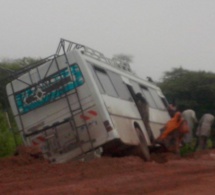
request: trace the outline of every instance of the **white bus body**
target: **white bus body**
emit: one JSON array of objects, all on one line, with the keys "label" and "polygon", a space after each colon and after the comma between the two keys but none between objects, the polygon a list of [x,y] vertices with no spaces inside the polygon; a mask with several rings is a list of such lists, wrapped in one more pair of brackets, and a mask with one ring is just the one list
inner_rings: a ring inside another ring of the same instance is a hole
[{"label": "white bus body", "polygon": [[139,129],[144,137],[144,145],[150,146],[151,142],[134,100],[133,93],[141,92],[148,102],[149,107],[150,124],[154,138],[159,136],[161,128],[170,118],[162,99],[165,99],[160,89],[152,83],[139,78],[139,77],[130,71],[128,66],[114,62],[105,57],[100,53],[83,46],[82,49],[72,49],[65,52],[61,55],[56,55],[53,59],[43,63],[28,70],[8,84],[6,88],[9,101],[19,130],[26,145],[35,145],[40,147],[44,155],[44,157],[54,162],[63,162],[80,157],[89,152],[102,147],[105,153],[110,153],[119,152],[129,146],[136,146],[140,144],[141,140],[136,130]]}]

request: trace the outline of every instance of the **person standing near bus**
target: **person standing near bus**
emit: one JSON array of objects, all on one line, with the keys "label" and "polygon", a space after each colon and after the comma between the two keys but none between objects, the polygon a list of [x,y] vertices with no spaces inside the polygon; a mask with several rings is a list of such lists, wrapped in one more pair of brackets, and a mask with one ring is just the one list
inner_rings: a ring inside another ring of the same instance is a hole
[{"label": "person standing near bus", "polygon": [[197,143],[197,147],[196,149],[197,151],[206,149],[207,147],[207,143],[209,135],[210,137],[211,131],[211,127],[214,122],[214,118],[215,119],[213,115],[209,113],[205,113],[207,114],[204,114],[201,118],[199,122],[199,124],[197,128],[196,135],[198,138]]},{"label": "person standing near bus", "polygon": [[135,97],[136,104],[142,119],[144,123],[146,129],[150,138],[150,141],[153,142],[154,140],[154,136],[153,136],[151,128],[149,122],[149,109],[148,104],[146,100],[142,95],[141,93],[137,93]]},{"label": "person standing near bus", "polygon": [[187,121],[183,118],[181,113],[180,112],[176,112],[174,116],[165,124],[164,128],[162,128],[161,133],[161,135],[155,140],[154,144],[158,144],[156,143],[163,145],[168,151],[173,152],[180,155],[180,146],[185,134],[189,131]]},{"label": "person standing near bus", "polygon": [[191,109],[186,109],[188,110],[184,110],[182,113],[182,117],[187,121],[189,129],[189,132],[184,136],[183,140],[184,144],[190,144],[193,140],[193,133],[194,125],[198,122],[197,120],[195,111]]}]

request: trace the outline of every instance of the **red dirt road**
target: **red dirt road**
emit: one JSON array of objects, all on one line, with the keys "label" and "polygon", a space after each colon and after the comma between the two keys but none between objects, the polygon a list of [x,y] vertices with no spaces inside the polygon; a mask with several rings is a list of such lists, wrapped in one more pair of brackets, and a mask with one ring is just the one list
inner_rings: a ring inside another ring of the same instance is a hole
[{"label": "red dirt road", "polygon": [[35,159],[26,153],[16,156],[0,160],[0,194],[22,194],[30,195],[32,194],[39,195],[78,194],[88,195],[93,194],[130,194],[173,195],[177,194],[184,195],[188,195],[192,194],[199,195],[215,194],[215,150],[208,150],[189,157],[180,158],[170,154],[152,154],[152,162],[145,162],[138,157],[132,156],[120,158],[114,158],[104,157],[87,162],[70,162],[63,164],[51,164],[41,159]]}]

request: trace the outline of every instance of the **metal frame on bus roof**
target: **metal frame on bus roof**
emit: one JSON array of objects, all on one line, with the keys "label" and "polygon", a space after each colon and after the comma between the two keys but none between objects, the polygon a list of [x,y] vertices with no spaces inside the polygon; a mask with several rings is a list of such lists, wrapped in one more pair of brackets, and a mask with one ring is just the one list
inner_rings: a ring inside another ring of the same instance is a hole
[{"label": "metal frame on bus roof", "polygon": [[10,75],[6,77],[16,79],[23,74],[31,70],[32,69],[37,67],[49,61],[53,61],[54,60],[58,57],[65,54],[66,51],[66,53],[73,50],[74,49],[81,51],[82,54],[89,57],[99,61],[116,68],[125,72],[129,73],[133,75],[137,75],[131,70],[129,63],[119,59],[112,59],[105,57],[103,53],[99,52],[98,51],[91,48],[78,43],[77,43],[61,38],[59,43],[55,54],[42,59],[41,60],[27,66],[16,71],[6,70],[9,74]]},{"label": "metal frame on bus roof", "polygon": [[59,45],[57,49],[56,54],[60,55],[63,50],[63,49],[67,52],[68,52],[74,49],[80,50],[82,53],[83,54],[94,59],[107,64],[121,70],[125,71],[134,75],[135,73],[131,70],[130,65],[128,62],[125,62],[122,60],[114,58],[112,59],[105,57],[104,54],[98,51],[86,46],[64,39],[61,39]]}]

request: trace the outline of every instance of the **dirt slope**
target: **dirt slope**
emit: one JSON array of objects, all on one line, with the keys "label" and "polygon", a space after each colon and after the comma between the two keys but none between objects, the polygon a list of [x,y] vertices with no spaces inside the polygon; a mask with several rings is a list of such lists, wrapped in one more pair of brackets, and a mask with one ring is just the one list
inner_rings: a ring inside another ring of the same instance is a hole
[{"label": "dirt slope", "polygon": [[202,194],[206,195],[215,193],[215,150],[209,150],[189,157],[180,158],[171,154],[164,153],[162,154],[152,154],[152,162],[145,162],[138,157],[133,156],[120,158],[111,158],[105,157],[87,162],[71,162],[63,164],[51,164],[41,159],[30,156],[29,153],[22,152],[20,155],[0,160],[0,194],[24,194],[28,195],[33,194],[38,195],[48,194],[52,195],[59,194],[81,194],[85,195],[92,194],[154,194],[164,195],[173,194],[187,195],[193,194],[198,195]]}]

